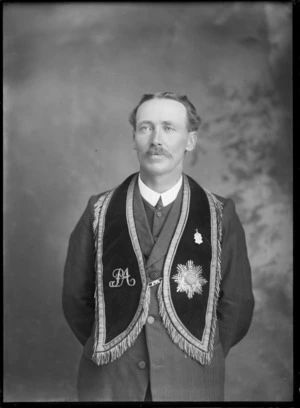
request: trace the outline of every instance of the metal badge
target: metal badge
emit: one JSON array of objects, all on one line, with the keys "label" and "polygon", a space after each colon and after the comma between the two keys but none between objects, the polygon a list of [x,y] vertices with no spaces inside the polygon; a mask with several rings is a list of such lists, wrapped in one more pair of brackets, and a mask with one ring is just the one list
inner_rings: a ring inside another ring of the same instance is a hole
[{"label": "metal badge", "polygon": [[186,265],[178,264],[177,269],[178,273],[172,277],[178,284],[177,288],[177,292],[186,292],[189,299],[192,299],[194,293],[202,294],[202,288],[205,283],[207,283],[207,280],[203,278],[202,273],[202,267],[200,266],[194,265],[193,261],[189,260]]},{"label": "metal badge", "polygon": [[152,287],[158,284],[162,281],[162,278],[161,277],[157,279],[148,283],[148,287]]},{"label": "metal badge", "polygon": [[196,229],[196,231],[194,235],[195,243],[200,245],[203,241],[202,236],[198,231],[198,229]]}]

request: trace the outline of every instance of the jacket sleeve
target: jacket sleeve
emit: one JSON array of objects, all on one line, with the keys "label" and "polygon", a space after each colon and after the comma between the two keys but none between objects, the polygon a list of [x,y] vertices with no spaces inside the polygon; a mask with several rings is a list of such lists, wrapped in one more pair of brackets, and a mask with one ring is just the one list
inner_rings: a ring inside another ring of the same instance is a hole
[{"label": "jacket sleeve", "polygon": [[249,329],[252,318],[254,306],[254,298],[252,288],[251,270],[248,258],[245,236],[244,230],[236,213],[234,203],[231,199],[227,199],[224,205],[223,214],[223,229],[221,269],[222,277],[220,287],[220,294],[217,312],[220,332],[220,339],[223,346],[225,356],[227,356],[230,348],[236,344],[245,336]]},{"label": "jacket sleeve", "polygon": [[86,208],[70,236],[68,249],[64,272],[62,299],[63,312],[68,323],[73,332],[82,345],[84,345],[91,333],[94,320],[94,315],[95,303],[94,299],[95,281],[95,263],[94,240],[93,228],[94,204],[97,200],[97,196],[92,196],[89,200]]}]

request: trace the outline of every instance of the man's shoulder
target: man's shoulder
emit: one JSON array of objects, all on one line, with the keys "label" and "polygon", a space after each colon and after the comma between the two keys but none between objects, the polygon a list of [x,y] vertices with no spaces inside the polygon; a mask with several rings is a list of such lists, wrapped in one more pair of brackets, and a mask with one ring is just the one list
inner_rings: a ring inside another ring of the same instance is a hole
[{"label": "man's shoulder", "polygon": [[110,189],[100,193],[97,193],[91,196],[90,199],[91,200],[94,202],[97,202],[100,198],[104,198],[109,192],[113,190],[114,189]]},{"label": "man's shoulder", "polygon": [[89,202],[90,204],[94,205],[99,201],[102,199],[104,199],[109,193],[113,192],[117,189],[123,185],[128,184],[131,180],[137,173],[133,173],[125,179],[125,180],[109,189],[103,192],[94,194],[90,197]]},{"label": "man's shoulder", "polygon": [[220,196],[220,195],[215,193],[208,188],[207,188],[194,179],[190,176],[186,174],[187,178],[188,176],[189,181],[191,181],[203,189],[203,190],[212,195],[219,201],[220,201],[223,206],[229,201],[233,201],[231,199],[226,197]]},{"label": "man's shoulder", "polygon": [[229,201],[227,200],[231,200],[230,198],[224,197],[217,194],[213,192],[210,193],[217,199],[217,200],[221,202],[223,206]]},{"label": "man's shoulder", "polygon": [[223,215],[225,214],[230,217],[236,213],[236,209],[235,204],[232,198],[228,197],[224,197],[214,193],[210,193],[213,194],[216,199],[220,202],[221,202],[223,210]]}]

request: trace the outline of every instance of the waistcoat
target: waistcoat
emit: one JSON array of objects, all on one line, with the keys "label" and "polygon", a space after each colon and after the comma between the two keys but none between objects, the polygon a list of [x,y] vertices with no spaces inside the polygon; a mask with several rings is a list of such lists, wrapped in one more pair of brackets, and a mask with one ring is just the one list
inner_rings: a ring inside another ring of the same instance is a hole
[{"label": "waistcoat", "polygon": [[[216,308],[218,299],[221,273],[222,205],[213,194],[205,190],[189,177],[184,175],[182,205],[179,220],[169,247],[163,269],[163,276],[157,291],[159,310],[164,325],[173,342],[190,356],[202,364],[209,364],[212,358],[216,318]],[[95,327],[93,354],[92,360],[98,365],[107,363],[121,356],[127,348],[133,344],[146,322],[150,300],[150,289],[146,281],[145,267],[133,216],[133,193],[138,174],[134,174],[126,179],[119,187],[100,196],[95,205],[94,218],[95,249],[96,253]]]}]

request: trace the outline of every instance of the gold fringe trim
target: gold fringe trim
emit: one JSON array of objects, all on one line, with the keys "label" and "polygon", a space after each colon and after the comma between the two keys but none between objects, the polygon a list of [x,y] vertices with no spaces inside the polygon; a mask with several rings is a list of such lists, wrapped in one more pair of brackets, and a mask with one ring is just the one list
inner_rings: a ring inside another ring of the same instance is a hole
[{"label": "gold fringe trim", "polygon": [[159,303],[159,312],[162,318],[163,323],[169,334],[174,343],[182,350],[188,355],[197,361],[202,364],[210,364],[212,353],[211,351],[208,353],[201,350],[186,340],[181,334],[178,330],[173,324],[170,319],[164,304],[162,293],[162,284],[160,284],[157,295]]},{"label": "gold fringe trim", "polygon": [[222,244],[222,240],[223,218],[223,205],[214,195],[207,191],[205,192],[210,196],[214,203],[216,212],[217,224],[217,257],[216,270],[215,287],[215,291],[213,301],[213,312],[212,319],[211,332],[210,339],[208,347],[209,351],[208,350],[209,356],[209,365],[211,362],[211,358],[212,358],[215,333],[217,321],[217,309],[220,291],[221,275],[221,266]]},{"label": "gold fringe trim", "polygon": [[95,349],[92,357],[92,361],[99,365],[103,365],[113,361],[121,356],[128,348],[132,346],[137,338],[146,322],[149,310],[150,302],[150,288],[147,286],[144,302],[142,314],[129,334],[119,343],[110,349],[106,351],[96,351]]},{"label": "gold fringe trim", "polygon": [[219,296],[221,277],[221,255],[222,233],[223,204],[213,195],[205,190],[208,196],[209,201],[212,201],[216,212],[217,230],[216,228],[217,240],[216,244],[217,258],[216,265],[215,288],[213,296],[213,307],[211,326],[207,351],[200,349],[186,339],[180,332],[184,333],[186,329],[183,326],[179,329],[174,325],[169,315],[164,302],[163,291],[163,282],[159,286],[157,295],[159,304],[159,312],[162,318],[164,326],[167,330],[169,335],[175,344],[188,355],[203,365],[207,365],[211,364],[213,353],[214,337],[217,320],[217,307]]},{"label": "gold fringe trim", "polygon": [[[102,259],[102,241],[99,246],[99,241],[103,239],[104,227],[104,217],[101,213],[101,208],[103,207],[103,212],[106,213],[107,207],[110,200],[114,191],[115,190],[111,190],[106,193],[102,195],[94,205],[94,218],[93,227],[94,231],[95,253],[95,269],[96,275],[94,296],[95,300],[95,321],[94,344],[94,348],[93,353],[95,353],[95,349],[98,345],[98,343],[103,341],[103,337],[105,336],[105,307],[103,297],[100,298],[100,293],[102,293],[101,283],[102,273],[102,264],[98,258]],[[100,325],[100,318],[102,323]]]},{"label": "gold fringe trim", "polygon": [[133,213],[133,191],[136,178],[135,176],[131,182],[128,190],[126,208],[127,220],[132,243],[139,263],[139,269],[143,271],[141,275],[143,284],[142,292],[144,297],[143,302],[139,307],[139,316],[134,318],[135,323],[131,323],[124,332],[109,343],[105,344],[106,327],[105,318],[105,305],[103,296],[102,279],[102,250],[104,230],[104,225],[106,213],[110,200],[115,189],[108,192],[101,196],[94,207],[94,220],[93,224],[95,239],[95,246],[96,254],[95,265],[96,275],[95,304],[95,324],[94,343],[92,361],[98,365],[106,364],[113,361],[121,356],[128,348],[132,346],[146,322],[148,315],[150,303],[150,289],[146,283],[146,276],[144,271],[142,254],[139,246],[134,224]]},{"label": "gold fringe trim", "polygon": [[93,228],[95,247],[95,251],[97,251],[97,243],[98,245],[97,239],[99,223],[99,219],[100,211],[102,207],[104,202],[108,195],[109,195],[110,191],[108,191],[99,197],[99,198],[94,205],[94,211]]}]

